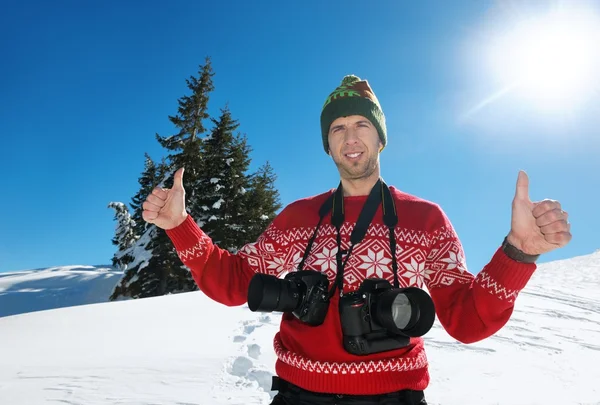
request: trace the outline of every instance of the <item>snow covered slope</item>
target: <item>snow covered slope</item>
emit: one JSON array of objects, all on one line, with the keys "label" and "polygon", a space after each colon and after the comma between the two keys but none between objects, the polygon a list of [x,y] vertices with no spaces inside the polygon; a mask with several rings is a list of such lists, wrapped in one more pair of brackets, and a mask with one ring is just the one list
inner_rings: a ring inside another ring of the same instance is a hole
[{"label": "snow covered slope", "polygon": [[106,302],[123,273],[107,266],[66,266],[62,267],[54,267],[38,270],[33,270],[5,273],[0,273],[0,317],[17,314],[93,303]]},{"label": "snow covered slope", "polygon": [[[61,403],[65,404],[226,405],[268,404],[272,395],[269,391],[275,357],[272,347],[272,338],[278,327],[280,314],[253,314],[245,306],[230,308],[215,303],[199,292],[138,300],[93,304],[18,315],[0,318],[0,403],[13,405]],[[531,405],[600,404],[600,252],[590,255],[542,265],[517,301],[514,315],[505,328],[487,340],[471,345],[458,344],[437,324],[425,338],[431,368],[432,382],[426,393],[429,405],[487,405],[498,404]]]}]

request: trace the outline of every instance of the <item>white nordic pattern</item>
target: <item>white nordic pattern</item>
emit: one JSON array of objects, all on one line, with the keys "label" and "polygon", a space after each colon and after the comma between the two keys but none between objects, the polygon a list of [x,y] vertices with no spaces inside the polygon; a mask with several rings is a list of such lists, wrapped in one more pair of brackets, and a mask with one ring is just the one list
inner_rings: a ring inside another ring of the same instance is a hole
[{"label": "white nordic pattern", "polygon": [[206,234],[202,233],[197,242],[190,248],[183,250],[177,252],[182,262],[185,262],[201,256],[205,253],[208,245],[212,243],[210,238]]},{"label": "white nordic pattern", "polygon": [[331,248],[323,247],[321,251],[314,254],[315,259],[312,263],[313,266],[317,267],[319,271],[324,272],[335,272],[336,266],[336,256],[338,249],[337,247]]},{"label": "white nordic pattern", "polygon": [[[432,288],[446,286],[456,283],[471,283],[475,277],[467,271],[464,255],[453,229],[443,228],[431,234],[421,231],[414,231],[407,229],[396,229],[397,242],[396,255],[398,266],[400,287],[415,286]],[[239,253],[254,271],[279,276],[297,269],[314,228],[295,228],[282,231],[271,225],[256,242],[245,245]],[[378,277],[393,281],[392,264],[388,238],[389,232],[388,228],[381,224],[373,224],[368,228],[366,240],[355,247],[351,256],[347,263],[344,276],[344,290],[349,291],[356,289],[365,277]],[[332,283],[335,279],[337,246],[335,227],[328,225],[320,229],[304,268],[325,272]],[[487,272],[481,271],[477,278],[477,283],[487,291],[501,299],[513,302],[519,291],[508,289],[490,277]],[[202,256],[211,242],[203,233],[193,247],[178,252],[181,259],[185,262]],[[349,237],[353,227],[346,225],[341,228],[342,240],[342,249],[347,249]]]},{"label": "white nordic pattern", "polygon": [[410,257],[409,262],[402,262],[406,270],[402,275],[403,277],[407,278],[410,285],[416,285],[420,287],[422,286],[425,278],[425,261],[417,261],[414,257]]},{"label": "white nordic pattern", "polygon": [[289,351],[283,348],[277,335],[274,340],[274,350],[279,360],[286,364],[304,371],[328,374],[360,374],[382,372],[396,372],[409,371],[423,368],[427,366],[427,359],[425,351],[421,350],[417,356],[413,358],[398,358],[386,360],[357,362],[320,362],[310,360]]},{"label": "white nordic pattern", "polygon": [[477,275],[476,281],[482,288],[501,299],[511,303],[515,301],[518,295],[519,291],[515,290],[508,289],[500,284],[495,280],[484,270]]},{"label": "white nordic pattern", "polygon": [[358,255],[362,262],[362,263],[355,267],[362,270],[366,270],[366,276],[369,277],[375,276],[380,278],[384,278],[388,275],[383,273],[391,273],[390,265],[392,261],[392,259],[388,257],[385,257],[385,253],[383,249],[376,252],[370,249],[369,249],[365,255]]},{"label": "white nordic pattern", "polygon": [[427,258],[428,276],[431,278],[427,284],[429,288],[440,286],[448,286],[457,283],[470,283],[474,278],[472,274],[468,272],[461,247],[456,237],[444,240],[440,235],[454,234],[443,231],[439,233],[433,240],[438,241],[431,249]]}]

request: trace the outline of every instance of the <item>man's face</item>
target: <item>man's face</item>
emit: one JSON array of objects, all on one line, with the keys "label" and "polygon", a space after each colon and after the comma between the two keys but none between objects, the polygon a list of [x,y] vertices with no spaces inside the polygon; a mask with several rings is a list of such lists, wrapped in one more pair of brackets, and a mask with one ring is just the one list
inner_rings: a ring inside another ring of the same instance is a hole
[{"label": "man's face", "polygon": [[330,153],[339,171],[342,178],[351,179],[357,179],[369,177],[378,168],[379,162],[379,152],[382,145],[375,127],[368,119],[362,116],[355,115],[336,119],[330,126],[328,137]]}]

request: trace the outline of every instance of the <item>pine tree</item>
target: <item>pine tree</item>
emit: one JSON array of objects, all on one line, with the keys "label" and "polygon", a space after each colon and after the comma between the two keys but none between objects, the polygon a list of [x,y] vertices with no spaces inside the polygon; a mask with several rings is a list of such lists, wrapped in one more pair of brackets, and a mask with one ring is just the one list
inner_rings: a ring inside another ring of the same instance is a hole
[{"label": "pine tree", "polygon": [[151,255],[152,243],[155,239],[156,232],[158,228],[150,225],[126,253],[133,258],[123,276],[113,291],[109,298],[111,301],[129,298],[140,298],[153,295],[144,290],[144,286],[158,283],[158,274],[149,274],[143,271],[148,265]]},{"label": "pine tree", "polygon": [[[186,195],[189,200],[193,200],[198,190],[197,181],[202,163],[202,149],[203,145],[202,138],[206,131],[203,121],[209,119],[208,108],[209,95],[214,90],[212,62],[210,58],[206,58],[204,65],[200,65],[198,72],[198,78],[192,76],[186,80],[187,86],[192,94],[181,97],[178,101],[178,114],[174,116],[169,116],[169,119],[179,131],[174,135],[167,137],[163,137],[157,134],[156,138],[160,145],[169,151],[168,160],[174,172],[181,167],[185,167]],[[192,215],[196,213],[191,211]]]},{"label": "pine tree", "polygon": [[[245,135],[235,134],[241,124],[234,120],[228,106],[222,108],[218,119],[211,118],[207,111],[210,92],[214,89],[212,80],[213,74],[210,57],[198,68],[198,78],[190,77],[186,82],[191,93],[178,99],[178,114],[168,117],[177,129],[176,134],[166,137],[155,134],[157,140],[167,151],[167,155],[158,166],[146,153],[144,171],[139,179],[140,189],[132,200],[133,219],[135,223],[134,232],[139,238],[127,249],[128,267],[121,281],[111,296],[111,300],[126,298],[141,298],[197,290],[197,286],[187,268],[182,263],[165,231],[145,222],[142,217],[142,204],[155,186],[171,188],[174,172],[185,166],[184,186],[186,190],[186,207],[190,214],[219,247],[235,252],[246,243],[254,241],[266,227],[280,207],[278,194],[274,186],[275,176],[268,162],[252,175],[247,174],[250,163],[250,148]],[[207,137],[203,121],[208,119],[214,125]]]},{"label": "pine tree", "polygon": [[112,240],[113,245],[117,246],[118,248],[112,259],[112,266],[122,269],[126,269],[128,264],[134,260],[130,253],[130,249],[139,238],[135,231],[136,223],[132,218],[126,205],[119,202],[110,202],[107,208],[113,208],[115,211],[115,215],[114,219],[117,221],[117,226],[115,231],[115,235]]},{"label": "pine tree", "polygon": [[250,149],[245,136],[233,134],[239,126],[238,121],[234,120],[228,107],[221,109],[221,114],[218,120],[211,119],[215,126],[210,135],[205,141],[204,148],[204,156],[201,175],[199,179],[199,185],[202,192],[193,202],[195,211],[199,213],[196,218],[199,224],[216,245],[222,248],[234,251],[247,241],[243,213],[247,209],[245,194],[249,186],[249,180],[246,174],[250,161],[249,155]]},{"label": "pine tree", "polygon": [[133,211],[132,217],[135,224],[135,234],[140,235],[145,231],[146,224],[142,217],[142,212],[143,210],[142,205],[146,198],[159,183],[157,170],[157,166],[147,153],[145,153],[145,161],[144,170],[138,181],[140,185],[140,189],[134,196],[130,205]]},{"label": "pine tree", "polygon": [[281,207],[279,194],[275,186],[276,176],[272,166],[267,162],[256,171],[250,178],[250,189],[247,194],[245,218],[247,237],[250,240],[256,240],[274,218]]},{"label": "pine tree", "polygon": [[[141,219],[141,205],[153,188],[157,186],[168,188],[172,186],[174,172],[181,167],[186,168],[184,181],[188,200],[193,199],[198,189],[196,178],[200,172],[202,161],[202,143],[201,135],[206,131],[202,121],[210,117],[207,113],[209,94],[214,88],[212,80],[213,74],[210,58],[207,57],[205,65],[199,67],[198,78],[192,76],[186,80],[187,86],[191,93],[178,99],[178,114],[168,117],[177,129],[177,133],[166,138],[156,134],[156,139],[169,153],[160,165],[155,168],[153,177],[151,164],[146,160],[147,173],[140,179],[141,188],[132,205]],[[144,226],[142,235],[131,253],[134,257],[134,261],[110,299],[122,297],[141,298],[160,295],[197,290],[197,287],[189,271],[182,263],[165,231],[153,225],[148,225],[142,219]]]},{"label": "pine tree", "polygon": [[127,261],[124,275],[110,297],[111,301],[122,298],[137,298],[150,295],[144,291],[144,286],[159,284],[161,274],[153,272],[143,272],[139,271],[146,267],[151,256],[157,231],[153,225],[148,226],[142,215],[144,201],[154,188],[163,184],[161,180],[165,177],[169,167],[164,160],[157,166],[146,152],[144,170],[139,180],[140,188],[132,199],[131,206],[133,211],[132,218],[134,223],[133,231],[136,236],[135,242],[124,251],[116,254],[117,258],[123,256]]}]

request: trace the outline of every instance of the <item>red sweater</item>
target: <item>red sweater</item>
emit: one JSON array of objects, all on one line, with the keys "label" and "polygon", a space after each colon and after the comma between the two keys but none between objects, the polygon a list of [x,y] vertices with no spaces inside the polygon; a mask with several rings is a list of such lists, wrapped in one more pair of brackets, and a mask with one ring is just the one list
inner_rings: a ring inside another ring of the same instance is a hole
[{"label": "red sweater", "polygon": [[[435,304],[437,319],[449,334],[460,342],[471,343],[487,338],[505,325],[512,313],[517,295],[525,286],[536,268],[536,264],[524,264],[513,261],[499,248],[488,263],[475,277],[467,271],[462,246],[449,220],[438,205],[403,192],[391,186],[397,209],[398,221],[395,233],[397,242],[396,253],[400,286],[426,286]],[[303,324],[291,314],[283,314],[279,332],[274,336],[274,349],[277,356],[276,373],[282,378],[310,391],[346,394],[376,394],[404,389],[425,390],[430,380],[423,338],[412,338],[409,347],[367,356],[351,355],[343,349],[337,291],[332,300],[324,323],[316,327]],[[299,200],[285,207],[255,243],[246,244],[235,255],[216,246],[190,216],[180,226],[167,231],[182,261],[190,270],[201,291],[218,302],[232,307],[246,304],[249,283],[253,275],[258,272],[281,276],[297,268],[319,219],[318,211],[330,192],[316,196]],[[344,292],[356,290],[365,277],[383,277],[393,283],[393,277],[388,228],[383,224],[381,204],[363,241],[356,245],[346,265],[344,277]],[[336,272],[336,230],[327,214],[322,224],[304,268],[325,272],[333,284]],[[347,249],[351,232],[367,196],[344,198],[345,222],[341,229],[343,249]]]}]

